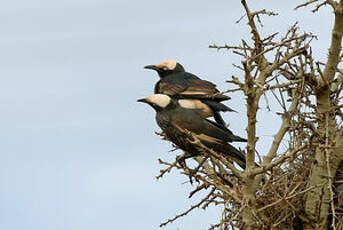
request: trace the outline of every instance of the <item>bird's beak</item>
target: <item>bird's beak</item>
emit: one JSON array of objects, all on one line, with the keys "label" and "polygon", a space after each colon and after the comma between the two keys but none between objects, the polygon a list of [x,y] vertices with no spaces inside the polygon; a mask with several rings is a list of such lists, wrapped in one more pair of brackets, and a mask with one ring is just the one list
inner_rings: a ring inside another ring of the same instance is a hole
[{"label": "bird's beak", "polygon": [[138,99],[137,102],[148,103],[146,99],[147,98],[141,98],[143,99]]},{"label": "bird's beak", "polygon": [[147,69],[151,69],[157,71],[161,70],[160,69],[154,65],[148,65],[143,68]]}]

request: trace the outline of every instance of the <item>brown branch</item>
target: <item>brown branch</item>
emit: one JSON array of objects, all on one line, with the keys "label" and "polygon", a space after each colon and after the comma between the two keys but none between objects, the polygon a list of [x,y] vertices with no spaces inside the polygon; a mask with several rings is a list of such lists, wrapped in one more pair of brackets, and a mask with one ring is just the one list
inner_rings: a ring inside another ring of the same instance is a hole
[{"label": "brown branch", "polygon": [[[326,63],[324,71],[324,75],[326,79],[327,83],[332,81],[337,70],[337,66],[340,60],[339,61],[339,57],[341,50],[342,39],[343,33],[343,1],[341,0],[340,0],[340,4],[335,7],[335,18],[334,25],[332,33],[331,41],[327,63]],[[321,83],[322,87],[324,84],[322,81]]]},{"label": "brown branch", "polygon": [[251,48],[236,46],[230,46],[226,44],[222,46],[221,46],[214,44],[213,45],[209,45],[209,48],[211,48],[219,50],[223,49],[232,50],[230,49],[235,50],[252,50]]},{"label": "brown branch", "polygon": [[308,146],[306,143],[305,145],[304,145],[293,150],[287,154],[283,154],[281,157],[276,160],[271,162],[267,165],[263,165],[260,167],[256,168],[251,171],[249,175],[253,176],[256,175],[266,172],[276,166],[280,165],[288,159],[291,158],[295,158],[298,154],[303,152]]},{"label": "brown branch", "polygon": [[221,191],[225,194],[226,194],[231,197],[239,204],[243,203],[242,202],[242,199],[240,198],[240,194],[239,194],[232,189],[220,183],[217,182],[219,181],[212,181],[214,182],[207,180],[203,176],[197,175],[196,174],[197,179],[198,179],[202,181],[206,184],[208,185],[212,185],[215,188]]},{"label": "brown branch", "polygon": [[[241,2],[246,12],[246,14],[248,18],[248,23],[250,27],[251,31],[252,35],[253,33],[253,39],[255,44],[255,50],[256,54],[262,53],[263,51],[263,43],[261,39],[261,37],[257,29],[254,19],[255,14],[251,12],[245,0],[241,0]],[[264,69],[267,64],[267,61],[264,55],[265,54],[261,54],[258,59],[254,60],[258,65],[260,70]]]},{"label": "brown branch", "polygon": [[200,191],[204,189],[207,189],[208,187],[208,185],[204,184],[200,184],[202,185],[197,186],[197,188],[190,192],[189,196],[187,197],[190,198],[195,194]]},{"label": "brown branch", "polygon": [[[160,159],[158,159],[159,164],[161,164],[168,165],[169,167],[165,169],[161,169],[160,172],[160,174],[156,176],[156,179],[159,179],[163,177],[165,175],[163,174],[170,173],[171,169],[175,167],[177,168],[178,159],[177,159],[172,163],[171,164],[167,162],[163,161]],[[180,156],[183,157],[187,154],[185,153],[184,153]]]},{"label": "brown branch", "polygon": [[312,10],[313,13],[317,12],[321,7],[327,5],[327,4],[330,5],[334,10],[337,5],[337,3],[333,0],[327,0],[317,5],[316,8]]},{"label": "brown branch", "polygon": [[186,132],[190,135],[191,135],[194,140],[195,141],[190,141],[191,143],[196,145],[203,149],[204,151],[203,153],[207,156],[213,156],[221,161],[231,170],[234,175],[240,179],[242,179],[242,172],[239,170],[230,162],[224,157],[220,154],[214,151],[203,144],[200,141],[192,132],[186,130]]},{"label": "brown branch", "polygon": [[280,84],[278,84],[270,86],[265,87],[264,90],[271,90],[279,88],[286,88],[292,85],[297,84],[303,81],[303,79],[298,79],[296,80],[292,80],[288,82]]},{"label": "brown branch", "polygon": [[[242,205],[238,211],[237,211],[235,215],[231,217],[228,221],[224,220],[223,219],[223,215],[222,213],[222,218],[220,224],[220,230],[224,229],[222,227],[224,222],[227,225],[231,224],[241,213],[244,209],[245,208],[247,207],[245,203],[244,205]],[[224,208],[223,212],[223,214],[225,210]]]},{"label": "brown branch", "polygon": [[293,100],[287,112],[283,113],[282,116],[282,123],[280,128],[278,132],[274,135],[274,139],[270,149],[266,156],[264,158],[262,165],[267,165],[276,157],[277,153],[277,151],[284,136],[286,134],[290,127],[290,122],[294,112],[296,111],[299,101],[299,99],[296,93],[294,91],[295,97],[294,95]]},{"label": "brown branch", "polygon": [[296,10],[300,8],[305,7],[319,1],[320,0],[310,0],[306,2],[297,6],[296,6],[294,10]]},{"label": "brown branch", "polygon": [[293,41],[302,40],[306,39],[309,36],[306,34],[303,35],[299,37],[296,37],[285,40],[280,43],[276,44],[273,46],[250,58],[251,59],[253,60],[264,54],[269,52],[275,49],[286,45],[287,44],[288,44]]},{"label": "brown branch", "polygon": [[173,222],[179,218],[184,216],[186,215],[196,208],[199,208],[201,205],[202,204],[212,195],[215,190],[214,187],[210,192],[210,193],[206,194],[208,195],[204,197],[201,201],[196,204],[191,206],[188,210],[180,214],[175,216],[174,218],[170,219],[169,219],[166,221],[160,224],[159,227],[162,227],[167,225],[168,224]]},{"label": "brown branch", "polygon": [[325,184],[318,184],[320,185],[315,185],[308,188],[300,192],[294,194],[290,196],[283,198],[280,199],[261,208],[256,211],[259,212],[260,212],[281,202],[284,200],[287,200],[295,197],[301,194],[307,193],[309,191],[315,188],[317,188],[322,186]]}]

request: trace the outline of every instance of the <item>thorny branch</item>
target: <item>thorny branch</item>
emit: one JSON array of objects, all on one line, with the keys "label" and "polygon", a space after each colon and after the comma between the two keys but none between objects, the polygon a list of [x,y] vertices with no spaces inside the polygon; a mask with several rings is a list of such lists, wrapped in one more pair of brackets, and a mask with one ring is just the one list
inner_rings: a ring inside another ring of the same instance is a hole
[{"label": "thorny branch", "polygon": [[199,208],[202,204],[208,200],[213,193],[214,193],[215,189],[213,189],[205,196],[206,197],[201,200],[201,201],[196,204],[192,206],[186,211],[180,214],[175,216],[174,218],[170,219],[167,220],[167,221],[160,224],[160,227],[162,227],[168,224],[169,223],[171,223],[177,219],[181,217],[186,215],[196,208]]}]

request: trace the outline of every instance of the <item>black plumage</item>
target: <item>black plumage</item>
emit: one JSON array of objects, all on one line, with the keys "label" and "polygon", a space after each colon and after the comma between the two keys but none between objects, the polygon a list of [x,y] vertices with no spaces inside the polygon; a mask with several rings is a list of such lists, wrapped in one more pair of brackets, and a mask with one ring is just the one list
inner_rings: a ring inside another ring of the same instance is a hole
[{"label": "black plumage", "polygon": [[193,109],[184,108],[179,104],[178,100],[162,94],[155,94],[147,98],[138,100],[138,101],[147,103],[153,107],[156,111],[156,121],[168,138],[176,145],[183,150],[187,152],[192,156],[200,155],[203,150],[197,145],[191,142],[193,138],[187,131],[191,132],[194,136],[198,138],[202,144],[211,149],[236,162],[243,168],[245,168],[245,155],[228,143],[231,142],[246,142],[246,139],[240,137],[233,134],[230,130],[207,119],[202,118],[200,114]]},{"label": "black plumage", "polygon": [[156,70],[160,78],[160,80],[155,84],[154,91],[155,94],[165,94],[174,98],[191,100],[195,99],[199,101],[192,107],[197,108],[203,118],[214,116],[215,120],[224,127],[226,125],[219,112],[234,111],[234,110],[220,102],[231,99],[229,97],[220,93],[215,84],[205,80],[203,80],[193,74],[185,71],[182,65],[174,61],[165,61],[156,65],[149,65],[144,68]]}]

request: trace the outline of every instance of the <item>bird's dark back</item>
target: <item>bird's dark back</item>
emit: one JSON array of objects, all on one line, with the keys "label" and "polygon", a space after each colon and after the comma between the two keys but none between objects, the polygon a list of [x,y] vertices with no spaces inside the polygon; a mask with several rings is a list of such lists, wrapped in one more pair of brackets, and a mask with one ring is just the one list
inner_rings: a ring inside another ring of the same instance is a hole
[{"label": "bird's dark back", "polygon": [[208,81],[200,79],[200,78],[190,73],[186,72],[177,72],[164,77],[157,82],[154,89],[154,93],[167,93],[165,92],[171,89],[169,88],[174,88],[174,90],[175,94],[180,93],[186,89],[190,87],[193,87],[201,89],[208,91],[208,93],[215,93],[220,92],[216,89],[216,85]]}]

